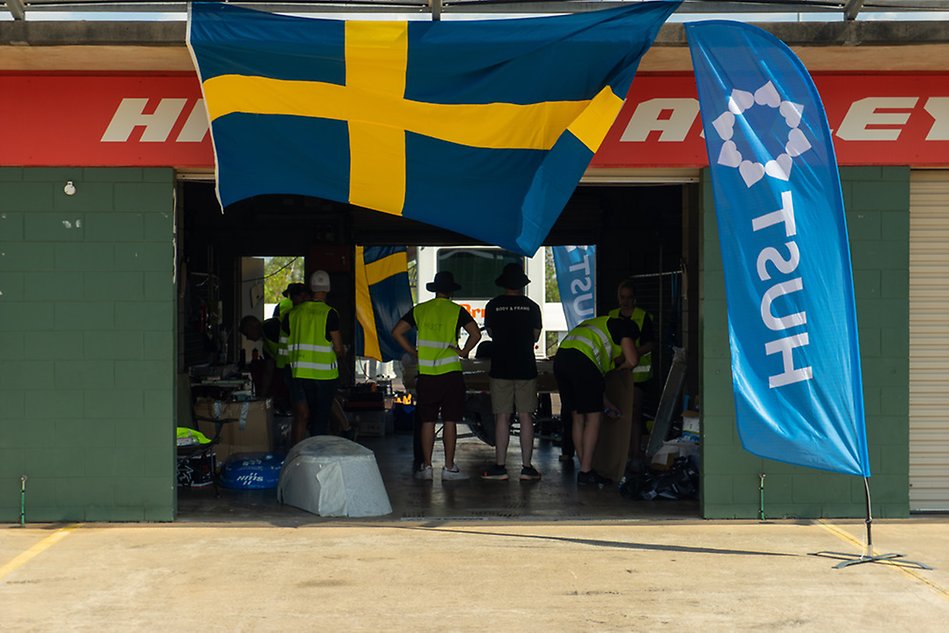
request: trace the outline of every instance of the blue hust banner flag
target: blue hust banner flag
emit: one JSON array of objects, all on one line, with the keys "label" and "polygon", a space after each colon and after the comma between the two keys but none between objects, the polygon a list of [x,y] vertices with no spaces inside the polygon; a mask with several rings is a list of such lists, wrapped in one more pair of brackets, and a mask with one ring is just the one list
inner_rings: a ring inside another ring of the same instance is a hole
[{"label": "blue hust banner flag", "polygon": [[557,283],[561,302],[569,330],[573,329],[583,321],[596,316],[595,282],[596,278],[596,245],[588,246],[556,246],[552,247]]},{"label": "blue hust banner flag", "polygon": [[820,97],[805,67],[784,43],[759,28],[737,22],[711,21],[685,25],[695,73],[710,165],[725,277],[729,333],[738,430],[744,449],[763,457],[824,470],[870,477],[865,424],[859,346],[848,235],[839,176],[830,132]]},{"label": "blue hust banner flag", "polygon": [[[403,246],[376,246],[368,247],[356,246],[355,288],[356,302],[355,355],[375,359],[385,362],[400,359],[404,352],[391,335],[392,328],[413,306],[407,268],[407,249]],[[414,344],[415,331],[406,334]]]},{"label": "blue hust banner flag", "polygon": [[188,26],[188,42],[201,80],[216,157],[218,195],[223,205],[261,194],[297,194],[341,201],[446,228],[530,256],[546,237],[621,108],[641,58],[680,1],[657,0],[608,10],[550,17],[465,21],[345,21],[284,16],[216,3],[192,3]]}]

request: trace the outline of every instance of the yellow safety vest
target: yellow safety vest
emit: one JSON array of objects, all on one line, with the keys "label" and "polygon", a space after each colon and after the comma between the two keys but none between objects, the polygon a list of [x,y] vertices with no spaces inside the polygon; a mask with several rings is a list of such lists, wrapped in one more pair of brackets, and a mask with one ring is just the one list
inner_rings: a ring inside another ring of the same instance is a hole
[{"label": "yellow safety vest", "polygon": [[283,319],[289,311],[289,310],[293,308],[293,301],[289,298],[282,298],[278,303],[275,311],[274,312],[274,316]]},{"label": "yellow safety vest", "polygon": [[440,375],[461,370],[461,362],[456,350],[458,339],[457,325],[461,307],[448,299],[439,297],[415,306],[413,313],[418,331],[417,344],[419,363],[419,373],[423,375]]},{"label": "yellow safety vest", "polygon": [[275,366],[281,369],[289,365],[289,336],[283,327],[283,322],[288,319],[295,306],[291,305],[290,309],[280,315],[281,326],[277,349],[277,354],[275,357]]},{"label": "yellow safety vest", "polygon": [[[634,382],[643,382],[652,378],[652,351],[640,356],[639,363],[633,370]],[[635,344],[638,352],[643,324],[647,313],[641,308],[635,307],[630,318],[638,327],[641,335],[635,339]],[[616,308],[609,312],[609,316],[615,318],[626,318],[621,313],[620,309]]]},{"label": "yellow safety vest", "polygon": [[195,429],[184,427],[176,427],[176,442],[178,447],[190,446],[200,444],[208,444],[212,441],[199,431]]},{"label": "yellow safety vest", "polygon": [[336,355],[331,342],[326,335],[326,326],[328,317],[333,308],[322,302],[308,301],[297,306],[289,312],[290,333],[288,339],[288,356],[293,377],[320,380],[331,380],[337,378],[339,374]]},{"label": "yellow safety vest", "polygon": [[[272,340],[267,337],[266,333],[262,333],[262,343],[264,350],[269,357],[275,359],[275,362],[279,357],[279,340]],[[278,332],[279,328],[279,319],[278,322]],[[269,318],[265,323],[270,320]]]},{"label": "yellow safety vest", "polygon": [[613,342],[607,326],[608,317],[604,316],[586,320],[570,331],[560,344],[560,349],[576,349],[590,359],[603,375],[610,371],[614,366],[614,359],[622,354],[622,348]]}]

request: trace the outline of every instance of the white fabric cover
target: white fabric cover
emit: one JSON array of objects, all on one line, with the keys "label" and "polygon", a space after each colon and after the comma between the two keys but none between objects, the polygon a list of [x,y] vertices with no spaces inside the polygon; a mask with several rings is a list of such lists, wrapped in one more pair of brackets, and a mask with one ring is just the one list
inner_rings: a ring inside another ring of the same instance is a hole
[{"label": "white fabric cover", "polygon": [[337,436],[317,436],[306,439],[293,447],[284,461],[280,476],[277,492],[278,500],[282,502],[321,516],[346,517],[364,517],[390,514],[392,510],[373,452],[359,444]]}]

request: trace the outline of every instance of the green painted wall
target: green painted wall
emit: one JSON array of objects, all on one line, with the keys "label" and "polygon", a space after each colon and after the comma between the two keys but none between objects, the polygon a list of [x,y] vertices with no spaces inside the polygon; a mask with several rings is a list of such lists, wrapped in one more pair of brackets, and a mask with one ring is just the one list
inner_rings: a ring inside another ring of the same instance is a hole
[{"label": "green painted wall", "polygon": [[[27,475],[27,521],[173,520],[175,503],[174,435],[173,417],[175,392],[174,175],[171,169],[0,168],[0,437],[0,521],[20,521],[20,475]],[[78,190],[74,196],[64,195],[64,184],[71,179]]]},{"label": "green painted wall", "polygon": [[[909,514],[908,482],[908,399],[909,169],[900,167],[841,168],[841,176],[852,253],[872,477],[870,483],[874,517],[905,517]],[[863,479],[797,467],[755,457],[742,449],[736,433],[728,346],[724,283],[711,186],[707,170],[703,174],[703,220],[700,335],[703,442],[702,508],[705,518],[757,518],[759,511],[759,473],[765,473],[765,517],[862,517],[865,513]]]}]

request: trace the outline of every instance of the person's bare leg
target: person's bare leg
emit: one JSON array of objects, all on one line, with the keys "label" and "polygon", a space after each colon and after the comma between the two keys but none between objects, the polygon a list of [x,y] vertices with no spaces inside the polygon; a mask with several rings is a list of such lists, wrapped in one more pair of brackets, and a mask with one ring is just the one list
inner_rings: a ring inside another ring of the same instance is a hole
[{"label": "person's bare leg", "polygon": [[[455,467],[454,462],[455,451],[457,438],[457,430],[456,423],[447,421],[443,423],[443,443],[445,455],[445,468],[452,471]],[[433,435],[432,446],[434,443],[434,437]],[[431,457],[431,450],[428,455]],[[434,430],[434,425],[431,426]]]},{"label": "person's bare leg", "polygon": [[522,459],[522,466],[530,466],[532,461],[533,443],[534,438],[533,417],[531,413],[519,413],[518,415],[520,422],[520,444]]},{"label": "person's bare leg", "polygon": [[574,446],[574,451],[579,460],[583,453],[583,444],[584,414],[574,411],[571,412],[572,420],[572,438]]},{"label": "person's bare leg", "polygon": [[509,444],[509,435],[510,413],[500,413],[495,415],[496,425],[495,433],[496,447],[496,464],[501,465],[505,465],[507,452]]},{"label": "person's bare leg", "polygon": [[582,436],[582,444],[578,445],[578,449],[580,457],[580,470],[584,472],[589,472],[592,468],[592,462],[597,442],[602,416],[601,412],[587,413],[583,416],[585,420],[583,425]]},{"label": "person's bare leg", "polygon": [[423,462],[422,466],[432,466],[432,456],[434,448],[435,436],[435,422],[422,422],[420,426],[420,441],[422,452]]}]

